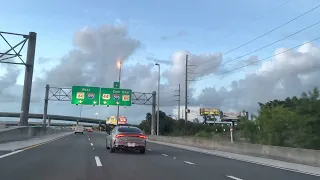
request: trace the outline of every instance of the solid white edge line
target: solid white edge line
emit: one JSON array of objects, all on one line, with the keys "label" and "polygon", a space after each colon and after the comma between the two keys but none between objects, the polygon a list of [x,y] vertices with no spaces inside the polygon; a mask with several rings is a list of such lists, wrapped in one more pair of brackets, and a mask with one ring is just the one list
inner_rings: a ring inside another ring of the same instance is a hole
[{"label": "solid white edge line", "polygon": [[16,154],[25,150],[16,150],[18,151],[14,151],[0,156],[0,159],[11,155]]},{"label": "solid white edge line", "polygon": [[176,159],[176,157],[173,157],[173,159]]},{"label": "solid white edge line", "polygon": [[93,146],[93,143],[90,143],[91,146]]},{"label": "solid white edge line", "polygon": [[242,180],[242,179],[232,176],[229,175],[225,177],[227,177],[235,180]]},{"label": "solid white edge line", "polygon": [[183,161],[188,164],[192,164],[193,166],[194,163],[187,161]]},{"label": "solid white edge line", "polygon": [[169,156],[166,154],[161,154],[164,156]]},{"label": "solid white edge line", "polygon": [[98,166],[102,166],[102,164],[98,156],[95,156],[96,165]]},{"label": "solid white edge line", "polygon": [[147,149],[149,151],[153,151],[151,149]]}]

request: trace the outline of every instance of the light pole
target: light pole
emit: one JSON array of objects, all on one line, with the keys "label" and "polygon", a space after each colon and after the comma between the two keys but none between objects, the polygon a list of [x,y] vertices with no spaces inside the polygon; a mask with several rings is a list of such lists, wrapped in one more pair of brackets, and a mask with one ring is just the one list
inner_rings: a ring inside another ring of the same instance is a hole
[{"label": "light pole", "polygon": [[159,63],[155,63],[156,66],[158,66],[158,85],[157,100],[157,136],[159,136],[159,116],[160,112],[159,111],[160,103],[159,98],[160,100],[160,65]]},{"label": "light pole", "polygon": [[[120,88],[121,74],[122,63],[120,60],[117,62],[117,66],[119,70],[119,80],[118,78],[119,84],[119,88]],[[116,123],[118,126],[119,114],[120,113],[119,110],[120,112],[119,106],[118,104],[117,109],[117,121],[116,122],[118,123]]]}]

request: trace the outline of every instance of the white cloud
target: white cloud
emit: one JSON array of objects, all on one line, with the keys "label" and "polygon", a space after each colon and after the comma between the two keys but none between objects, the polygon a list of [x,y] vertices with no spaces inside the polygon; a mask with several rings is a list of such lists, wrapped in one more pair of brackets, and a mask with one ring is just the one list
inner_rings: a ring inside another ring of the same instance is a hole
[{"label": "white cloud", "polygon": [[[123,65],[121,88],[129,88],[136,92],[143,92],[150,93],[157,89],[157,79],[158,73],[154,63],[144,64],[138,62],[132,66],[128,59],[142,46],[139,41],[129,36],[126,27],[122,25],[105,25],[97,28],[86,27],[75,33],[73,41],[75,48],[59,60],[50,59],[50,64],[58,64],[53,67],[49,68],[35,79],[33,86],[31,112],[41,113],[42,111],[45,84],[60,87],[70,87],[74,85],[83,85],[111,87],[113,82],[118,79],[118,70],[115,63],[121,58]],[[320,48],[312,44],[306,44],[297,50],[284,53],[264,63],[253,73],[249,74],[243,79],[236,80],[230,83],[229,87],[222,87],[218,89],[212,86],[211,80],[206,80],[208,88],[189,86],[190,107],[192,114],[190,120],[197,116],[199,106],[219,108],[226,111],[234,110],[239,111],[245,109],[249,111],[256,111],[259,102],[263,102],[277,98],[284,98],[288,96],[298,95],[302,92],[320,84],[318,80],[320,72]],[[168,114],[177,115],[177,102],[173,100],[174,91],[181,83],[181,110],[183,109],[184,99],[185,55],[190,54],[189,58],[190,64],[201,65],[196,68],[197,78],[204,77],[222,72],[231,67],[218,66],[222,63],[223,58],[214,58],[222,53],[205,53],[194,55],[187,51],[177,51],[171,57],[171,63],[166,63],[164,67],[170,67],[162,72],[161,97],[160,101],[161,109]],[[9,103],[4,109],[8,111],[19,111],[21,99],[21,86],[15,84],[20,72],[13,67],[6,66],[6,74],[0,76],[0,102]],[[145,106],[132,105],[134,106],[120,109],[121,115],[127,116],[131,122],[137,123],[144,118],[146,113],[151,111],[151,106]],[[49,113],[78,116],[80,112],[79,106],[70,105],[70,102],[49,102]],[[99,113],[100,118],[116,114],[116,107],[91,107],[85,106],[81,115],[88,117],[95,117],[95,112]],[[196,89],[202,89],[202,93],[197,97],[192,97]],[[204,71],[209,67],[218,67],[208,71]],[[274,51],[276,52],[283,51],[283,47]],[[245,61],[250,63],[252,57]],[[255,60],[260,58],[254,56]],[[244,64],[240,62],[238,65]]]}]

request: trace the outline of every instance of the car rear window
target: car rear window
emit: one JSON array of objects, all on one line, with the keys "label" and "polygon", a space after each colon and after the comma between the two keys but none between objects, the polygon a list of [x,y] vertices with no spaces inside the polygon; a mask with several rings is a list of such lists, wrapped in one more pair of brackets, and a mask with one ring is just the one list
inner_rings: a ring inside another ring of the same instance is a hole
[{"label": "car rear window", "polygon": [[142,131],[140,129],[131,127],[122,127],[118,128],[119,133],[120,132],[131,133],[142,133]]}]

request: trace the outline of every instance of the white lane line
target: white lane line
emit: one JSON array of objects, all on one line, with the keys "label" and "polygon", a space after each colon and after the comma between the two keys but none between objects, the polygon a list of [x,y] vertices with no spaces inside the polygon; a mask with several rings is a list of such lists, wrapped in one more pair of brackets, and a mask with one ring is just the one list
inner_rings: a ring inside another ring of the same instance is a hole
[{"label": "white lane line", "polygon": [[164,156],[169,156],[166,154],[161,154]]},{"label": "white lane line", "polygon": [[91,146],[93,146],[93,143],[90,143]]},{"label": "white lane line", "polygon": [[95,150],[95,148],[92,149]]},{"label": "white lane line", "polygon": [[176,157],[173,157],[173,159],[176,159]]},{"label": "white lane line", "polygon": [[193,165],[194,163],[188,161],[184,161],[184,163],[190,164]]},{"label": "white lane line", "polygon": [[90,138],[87,139],[90,141]]},{"label": "white lane line", "polygon": [[235,180],[242,180],[242,179],[232,176],[229,175],[225,177],[227,177]]},{"label": "white lane line", "polygon": [[98,156],[95,156],[96,165],[98,166],[102,166],[102,164]]},{"label": "white lane line", "polygon": [[18,151],[14,151],[0,156],[0,159],[11,155],[16,154],[23,151],[24,150],[16,150]]},{"label": "white lane line", "polygon": [[149,151],[153,151],[151,149],[147,149]]}]

